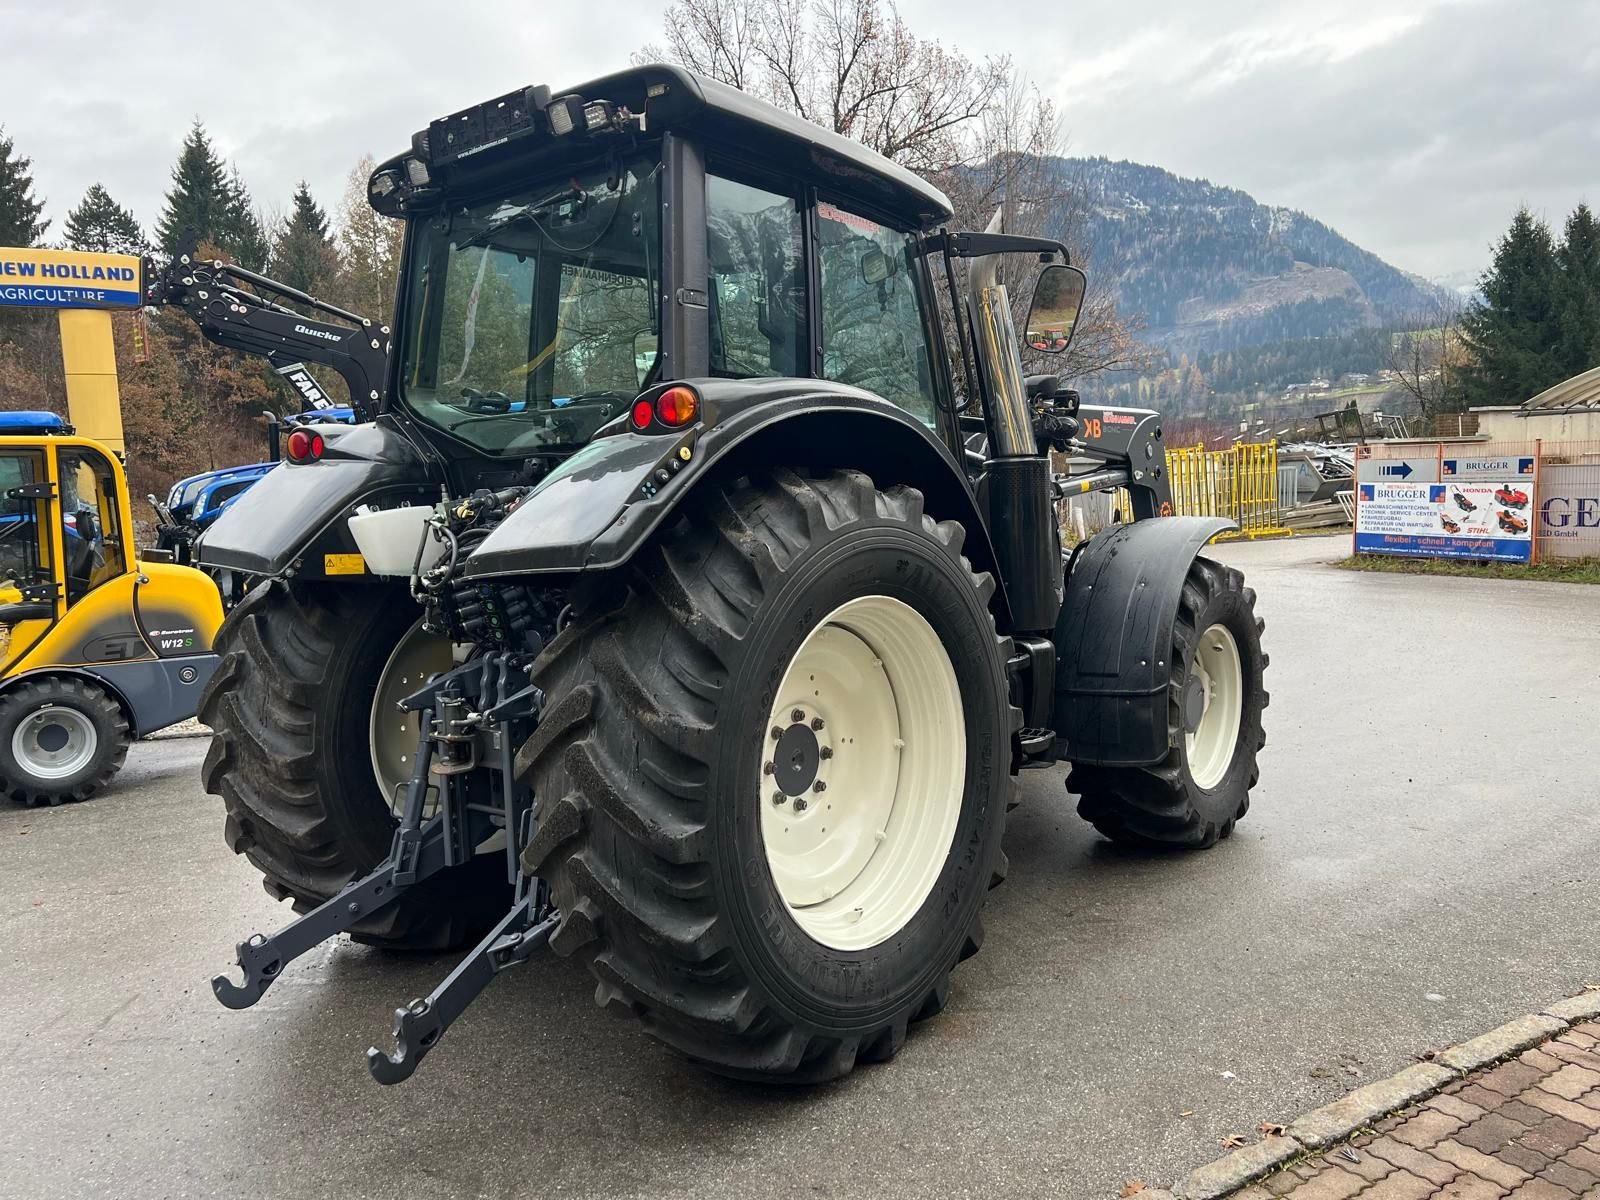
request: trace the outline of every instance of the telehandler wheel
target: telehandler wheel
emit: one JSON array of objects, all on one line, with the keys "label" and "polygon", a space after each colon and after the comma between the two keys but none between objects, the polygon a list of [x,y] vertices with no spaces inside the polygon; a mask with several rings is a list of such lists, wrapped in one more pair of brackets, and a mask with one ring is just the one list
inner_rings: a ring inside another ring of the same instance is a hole
[{"label": "telehandler wheel", "polygon": [[898,1052],[910,1023],[937,1013],[947,1000],[949,970],[981,944],[980,908],[1000,866],[1012,739],[1022,715],[1009,705],[1005,668],[1010,643],[997,635],[988,607],[994,584],[962,558],[963,528],[924,516],[922,494],[904,486],[881,492],[860,472],[805,478],[783,471],[709,490],[619,578],[598,581],[574,602],[578,614],[536,664],[535,679],[550,698],[541,724],[516,760],[537,797],[539,827],[523,863],[548,881],[563,917],[550,945],[590,961],[600,1005],[639,1017],[651,1035],[720,1075],[794,1083],[823,1081]]},{"label": "telehandler wheel", "polygon": [[1206,848],[1229,836],[1249,807],[1249,792],[1258,780],[1257,753],[1265,743],[1261,715],[1269,700],[1262,681],[1269,659],[1260,646],[1264,622],[1254,615],[1255,592],[1245,587],[1241,572],[1202,557],[1195,560],[1184,583],[1174,630],[1169,691],[1169,753],[1160,763],[1138,769],[1074,764],[1066,788],[1080,796],[1078,813],[1112,841],[1150,845]]},{"label": "telehandler wheel", "polygon": [[[304,913],[371,870],[388,854],[396,819],[388,798],[393,783],[410,773],[393,748],[404,743],[385,732],[401,722],[393,702],[424,684],[429,671],[449,666],[449,647],[441,645],[442,663],[414,638],[418,607],[407,597],[376,585],[291,585],[269,580],[257,585],[228,615],[214,641],[220,664],[202,696],[199,717],[214,729],[203,769],[204,787],[225,801],[225,841],[263,873],[266,891]],[[440,873],[352,927],[355,939],[394,948],[441,950],[479,938],[512,902],[502,854],[485,854],[472,863]],[[397,753],[415,754],[414,724],[409,745]]]},{"label": "telehandler wheel", "polygon": [[54,805],[88,798],[114,776],[126,759],[131,739],[129,724],[120,704],[95,684],[72,676],[23,681],[0,697],[0,777],[6,796],[29,805]]}]

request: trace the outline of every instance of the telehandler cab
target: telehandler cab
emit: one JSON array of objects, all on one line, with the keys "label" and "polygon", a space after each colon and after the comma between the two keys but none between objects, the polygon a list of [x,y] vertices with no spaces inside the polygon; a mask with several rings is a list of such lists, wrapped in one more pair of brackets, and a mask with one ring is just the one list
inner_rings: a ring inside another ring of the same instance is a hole
[{"label": "telehandler cab", "polygon": [[[941,192],[883,157],[734,90],[671,67],[642,65],[561,94],[532,86],[433,122],[370,179],[373,206],[408,223],[389,378],[375,422],[317,429],[200,538],[197,560],[261,580],[225,622],[202,716],[216,729],[204,780],[225,801],[227,838],[303,916],[237,947],[242,978],[212,981],[224,1005],[252,1005],[296,956],[336,933],[413,946],[479,940],[437,990],[396,1011],[394,1052],[368,1051],[380,1082],[403,1080],[493,975],[544,945],[591,965],[598,1000],[713,1072],[789,1082],[824,1080],[897,1054],[911,1025],[944,1007],[952,967],[981,946],[983,899],[1007,871],[1000,838],[1019,770],[1067,761],[1080,813],[1113,840],[1209,847],[1245,813],[1262,740],[1262,627],[1240,573],[1199,555],[1229,521],[1173,516],[1157,413],[1084,406],[1052,376],[1023,376],[1021,351],[1067,347],[1085,282],[1055,240],[943,229],[952,212]],[[1136,520],[1063,552],[1053,502],[1072,493],[1126,486]],[[1043,263],[1024,339],[1018,339],[997,267],[1004,256]],[[1052,447],[1092,468],[1052,476]]]},{"label": "telehandler cab", "polygon": [[203,687],[217,663],[210,646],[223,614],[213,582],[198,571],[157,560],[153,554],[137,560],[127,488],[121,464],[102,443],[75,436],[72,427],[52,412],[0,412],[0,788],[11,799],[42,805],[84,799],[109,781],[124,761],[131,739],[193,716]]}]

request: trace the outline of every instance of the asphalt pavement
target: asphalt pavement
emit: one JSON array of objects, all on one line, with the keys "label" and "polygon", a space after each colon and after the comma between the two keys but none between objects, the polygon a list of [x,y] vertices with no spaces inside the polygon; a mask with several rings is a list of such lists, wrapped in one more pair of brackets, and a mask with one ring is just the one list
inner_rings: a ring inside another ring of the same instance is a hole
[{"label": "asphalt pavement", "polygon": [[112,789],[88,803],[43,811],[0,806],[0,1197],[213,1197],[614,1196],[1111,1197],[1128,1177],[1167,1183],[1220,1153],[1219,1138],[1285,1119],[1600,978],[1600,732],[1600,588],[1353,573],[1324,566],[1346,543],[1321,539],[1223,548],[1259,591],[1271,658],[1267,748],[1252,809],[1231,840],[1206,853],[1162,857],[1116,850],[1075,817],[1059,771],[1030,773],[1006,837],[1012,872],[989,903],[984,951],[958,969],[949,1009],[915,1031],[898,1059],[818,1090],[791,1091],[730,1084],[695,1071],[592,1005],[588,974],[564,960],[540,959],[499,978],[406,1084],[385,1090],[369,1079],[362,1052],[387,1034],[393,1007],[430,987],[452,963],[330,943],[293,965],[254,1010],[225,1011],[206,981],[231,963],[233,942],[287,918],[222,842],[220,803],[200,790],[201,739],[140,744]]}]

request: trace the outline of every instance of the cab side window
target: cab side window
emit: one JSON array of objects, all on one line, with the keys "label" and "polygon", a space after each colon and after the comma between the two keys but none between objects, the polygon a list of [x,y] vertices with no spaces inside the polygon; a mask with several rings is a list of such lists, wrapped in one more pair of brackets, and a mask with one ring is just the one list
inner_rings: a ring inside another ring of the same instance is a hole
[{"label": "cab side window", "polygon": [[20,589],[31,584],[48,581],[50,574],[50,538],[43,535],[46,527],[41,523],[41,513],[48,511],[48,501],[15,494],[19,489],[39,483],[45,478],[43,456],[35,451],[7,451],[0,454],[0,590]]},{"label": "cab side window", "polygon": [[707,246],[710,274],[708,298],[712,374],[724,377],[805,376],[806,315],[801,214],[796,199],[707,174]]},{"label": "cab side window", "polygon": [[816,207],[821,283],[821,333],[824,377],[874,392],[934,429],[938,422],[928,328],[912,237],[825,202]]},{"label": "cab side window", "polygon": [[76,602],[94,588],[125,573],[127,548],[123,544],[115,475],[109,462],[97,451],[79,447],[60,451],[60,507],[69,605]]}]

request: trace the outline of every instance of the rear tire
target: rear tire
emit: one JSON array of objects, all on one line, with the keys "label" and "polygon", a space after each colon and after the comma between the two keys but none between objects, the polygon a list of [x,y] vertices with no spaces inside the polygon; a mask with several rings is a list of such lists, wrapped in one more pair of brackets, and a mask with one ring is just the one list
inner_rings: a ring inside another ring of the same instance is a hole
[{"label": "rear tire", "polygon": [[[226,843],[262,872],[265,891],[304,913],[376,867],[388,854],[397,820],[375,778],[371,742],[374,699],[385,664],[417,620],[418,609],[409,599],[374,585],[314,586],[268,581],[257,585],[228,615],[214,641],[219,664],[201,699],[199,716],[214,732],[203,768],[203,786],[224,801]],[[351,927],[355,939],[397,948],[436,950],[457,946],[479,937],[512,903],[502,855],[487,855],[434,876]]]},{"label": "rear tire", "polygon": [[33,806],[85,800],[110,780],[125,762],[131,739],[129,723],[119,703],[98,686],[78,677],[56,677],[24,681],[0,696],[0,781],[8,798]]},{"label": "rear tire", "polygon": [[[922,494],[905,487],[878,492],[864,475],[847,471],[809,480],[785,471],[709,492],[625,571],[576,599],[577,615],[536,664],[536,680],[550,699],[541,723],[516,760],[535,793],[540,826],[523,863],[548,881],[562,916],[551,947],[589,960],[600,1005],[638,1017],[652,1036],[718,1074],[801,1084],[843,1076],[858,1062],[893,1058],[911,1023],[939,1012],[947,999],[950,969],[982,943],[979,909],[1001,866],[1000,838],[1011,782],[1011,739],[1021,715],[1008,704],[1005,669],[1009,643],[996,635],[987,604],[994,584],[961,558],[962,528],[924,516]],[[840,800],[888,806],[859,868],[837,845],[862,829],[825,834]],[[857,642],[830,685],[816,636],[825,629],[836,642]],[[779,843],[788,819],[815,824],[813,844]],[[930,709],[920,709],[917,681],[954,680]],[[897,729],[903,756],[887,757],[854,739],[895,741]],[[841,685],[845,674],[885,675],[857,689]],[[947,802],[929,776],[957,774]],[[808,850],[829,860],[809,877],[802,864]],[[903,833],[937,826],[920,840]]]},{"label": "rear tire", "polygon": [[[1258,780],[1257,753],[1265,744],[1261,715],[1270,698],[1264,688],[1264,670],[1270,660],[1260,647],[1264,622],[1254,615],[1255,593],[1245,585],[1241,572],[1202,557],[1193,561],[1183,586],[1173,638],[1169,689],[1169,752],[1161,762],[1149,767],[1118,768],[1074,764],[1067,779],[1067,790],[1079,795],[1078,813],[1103,835],[1116,842],[1148,846],[1206,848],[1227,837],[1249,808],[1249,793]],[[1185,715],[1185,696],[1193,707],[1206,695],[1214,699]]]}]

